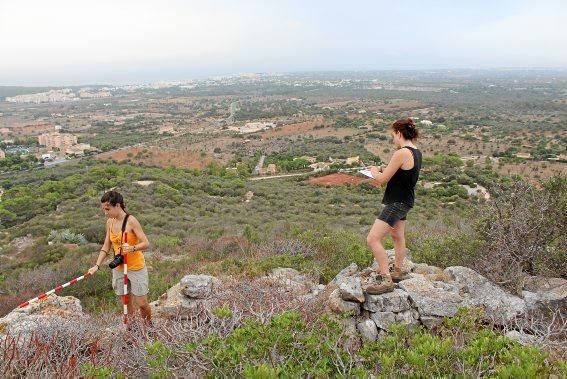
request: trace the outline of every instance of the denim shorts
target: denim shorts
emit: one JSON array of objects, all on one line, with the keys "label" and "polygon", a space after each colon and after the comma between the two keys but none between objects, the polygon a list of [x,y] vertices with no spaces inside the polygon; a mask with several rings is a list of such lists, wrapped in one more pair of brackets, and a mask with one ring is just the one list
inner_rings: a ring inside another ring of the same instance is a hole
[{"label": "denim shorts", "polygon": [[386,204],[381,212],[378,217],[378,219],[383,221],[390,225],[390,227],[394,227],[397,221],[401,220],[405,220],[408,213],[411,209],[411,207],[404,203],[400,202],[393,202],[395,203]]}]

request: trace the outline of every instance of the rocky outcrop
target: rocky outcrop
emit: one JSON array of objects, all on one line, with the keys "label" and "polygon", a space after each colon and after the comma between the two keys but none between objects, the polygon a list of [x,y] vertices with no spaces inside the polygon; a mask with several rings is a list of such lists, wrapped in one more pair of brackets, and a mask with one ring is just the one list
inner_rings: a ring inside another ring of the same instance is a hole
[{"label": "rocky outcrop", "polygon": [[447,275],[449,283],[458,288],[459,294],[462,298],[462,304],[466,306],[479,306],[483,307],[488,318],[497,323],[505,323],[526,312],[526,303],[523,299],[508,293],[475,271],[466,267],[457,266],[448,268],[443,272]]},{"label": "rocky outcrop", "polygon": [[[376,263],[371,267],[361,270],[354,263],[342,270],[328,285],[337,288],[328,297],[329,310],[338,313],[348,312],[358,316],[357,328],[365,339],[375,340],[380,333],[386,332],[393,323],[401,323],[409,325],[422,325],[430,329],[437,327],[442,323],[444,317],[454,317],[460,307],[478,307],[482,308],[488,321],[503,325],[516,319],[531,310],[553,305],[555,309],[564,309],[567,296],[567,281],[560,279],[528,278],[521,297],[507,292],[472,269],[458,266],[443,269],[425,264],[415,264],[405,257],[404,268],[410,272],[407,279],[400,281],[394,291],[379,295],[370,295],[365,292],[366,287],[376,279],[375,271]],[[359,297],[358,282],[364,294],[364,301]],[[393,250],[388,251],[391,265],[393,262]],[[376,333],[372,325],[376,326]]]},{"label": "rocky outcrop", "polygon": [[54,294],[48,297],[46,300],[33,303],[24,308],[17,308],[5,316],[0,319],[0,333],[16,335],[27,335],[39,329],[44,329],[48,327],[52,324],[62,323],[66,320],[87,318],[88,316],[83,313],[79,299],[71,296],[60,297]]},{"label": "rocky outcrop", "polygon": [[534,276],[525,278],[524,289],[522,292],[522,296],[526,303],[528,310],[532,312],[549,312],[557,309],[563,314],[567,314],[567,280],[560,278],[549,278]]},{"label": "rocky outcrop", "polygon": [[[410,271],[407,279],[401,281],[393,291],[379,295],[368,294],[365,289],[376,280],[376,271],[371,267],[361,269],[354,263],[339,272],[335,278],[327,285],[318,284],[314,279],[292,268],[276,268],[264,276],[248,282],[228,277],[220,279],[207,275],[186,275],[157,300],[151,303],[155,317],[182,317],[203,309],[210,310],[231,301],[239,302],[238,295],[242,293],[249,294],[261,304],[264,295],[274,296],[277,292],[280,304],[294,304],[321,305],[330,312],[340,314],[349,313],[351,317],[344,318],[343,322],[349,333],[348,344],[352,346],[357,345],[355,334],[366,340],[378,340],[396,323],[411,325],[421,325],[430,329],[438,327],[445,317],[455,316],[460,307],[482,307],[488,321],[503,325],[514,324],[519,316],[525,316],[545,309],[565,313],[567,298],[567,280],[556,278],[526,277],[524,288],[520,296],[508,293],[472,269],[458,266],[442,269],[424,264],[415,264],[407,257],[403,265]],[[12,312],[0,319],[0,333],[29,333],[51,323],[61,323],[64,319],[85,317],[78,299],[53,295],[46,300]],[[518,328],[518,334],[510,329],[510,336],[522,341],[531,341],[533,336],[524,333],[530,328]],[[389,258],[393,261],[393,251],[389,251]]]},{"label": "rocky outcrop", "polygon": [[182,278],[180,282],[172,287],[156,301],[151,303],[153,312],[156,316],[169,317],[174,317],[183,316],[196,310],[200,307],[206,307],[208,304],[208,300],[213,295],[215,287],[219,283],[218,279],[208,275],[187,275]]}]

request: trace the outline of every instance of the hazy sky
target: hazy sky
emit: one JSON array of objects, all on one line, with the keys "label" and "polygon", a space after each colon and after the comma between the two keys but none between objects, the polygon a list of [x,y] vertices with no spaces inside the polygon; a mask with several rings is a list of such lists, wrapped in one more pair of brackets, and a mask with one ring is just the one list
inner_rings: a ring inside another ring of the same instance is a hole
[{"label": "hazy sky", "polygon": [[0,85],[61,85],[95,83],[136,83],[160,80],[181,80],[220,74],[247,72],[287,72],[292,71],[523,67],[567,68],[567,0],[537,0],[530,1],[466,0],[395,1],[318,0],[286,1],[144,0],[0,0]]}]

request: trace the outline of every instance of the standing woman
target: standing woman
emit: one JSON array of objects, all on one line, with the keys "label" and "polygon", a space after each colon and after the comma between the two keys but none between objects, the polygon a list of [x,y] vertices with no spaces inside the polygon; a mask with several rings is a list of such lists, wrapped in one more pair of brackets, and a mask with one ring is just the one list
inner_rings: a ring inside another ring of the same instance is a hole
[{"label": "standing woman", "polygon": [[[370,166],[370,171],[380,185],[387,184],[382,202],[385,206],[373,225],[367,237],[367,244],[372,251],[378,264],[379,276],[382,280],[367,287],[367,292],[371,294],[379,294],[392,291],[394,287],[394,282],[398,282],[406,277],[402,269],[406,253],[405,236],[406,216],[413,206],[415,197],[414,189],[419,177],[422,161],[422,155],[413,142],[418,138],[419,132],[411,118],[398,120],[392,124],[390,133],[393,138],[393,142],[397,149],[386,168],[382,170],[374,166]],[[395,252],[394,269],[392,273],[389,272],[387,252],[381,242],[388,233],[393,239]]]},{"label": "standing woman", "polygon": [[[97,271],[112,246],[115,258],[111,264],[113,276],[112,285],[116,295],[123,296],[123,264],[116,265],[116,258],[120,253],[121,246],[123,252],[128,254],[127,262],[128,266],[128,316],[134,315],[134,302],[139,307],[141,315],[147,323],[151,324],[151,309],[147,297],[149,290],[149,281],[143,251],[149,247],[149,242],[138,220],[134,216],[126,214],[123,196],[116,191],[112,190],[105,193],[101,199],[101,205],[107,218],[106,225],[106,235],[105,240],[95,264],[89,271],[92,275]],[[123,224],[127,237],[127,241],[122,241],[122,234]]]}]

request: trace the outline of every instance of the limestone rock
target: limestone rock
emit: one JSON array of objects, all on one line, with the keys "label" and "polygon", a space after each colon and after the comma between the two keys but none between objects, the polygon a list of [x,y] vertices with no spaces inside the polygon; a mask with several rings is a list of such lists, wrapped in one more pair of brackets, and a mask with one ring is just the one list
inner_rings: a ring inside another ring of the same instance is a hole
[{"label": "limestone rock", "polygon": [[504,323],[525,312],[527,308],[524,300],[505,291],[496,285],[492,283],[486,278],[470,268],[458,266],[449,267],[444,271],[449,279],[449,283],[453,284],[458,288],[460,293],[463,298],[463,305],[472,306],[480,306],[484,307],[487,317],[498,323]]},{"label": "limestone rock", "polygon": [[246,202],[250,202],[250,201],[253,197],[254,196],[254,192],[250,191],[247,191],[244,196],[244,201]]},{"label": "limestone rock", "polygon": [[378,335],[378,330],[376,324],[371,320],[367,319],[362,321],[357,324],[357,327],[361,334],[364,339],[368,341],[374,341],[377,339]]},{"label": "limestone rock", "polygon": [[428,316],[422,316],[421,315],[420,320],[425,327],[430,330],[431,330],[437,327],[442,324],[443,320],[443,318],[442,317]]},{"label": "limestone rock", "polygon": [[346,312],[351,312],[355,315],[359,315],[361,310],[360,308],[360,304],[354,302],[346,301],[341,298],[339,289],[334,289],[329,296],[328,305],[329,309],[334,312],[338,314],[342,314]]},{"label": "limestone rock", "polygon": [[342,283],[348,278],[351,277],[357,273],[359,269],[357,264],[355,263],[351,263],[351,264],[339,272],[335,277],[329,284],[336,284],[338,287]]},{"label": "limestone rock", "polygon": [[292,292],[295,296],[312,295],[314,291],[320,292],[319,285],[295,269],[289,268],[274,268],[267,276],[268,280],[286,289],[287,292]]},{"label": "limestone rock", "polygon": [[88,317],[83,313],[81,304],[79,300],[72,296],[65,296],[63,297],[53,294],[43,301],[35,302],[24,308],[17,308],[5,316],[0,319],[0,333],[14,334],[28,334],[36,330],[63,323],[67,320],[74,319],[79,319]]},{"label": "limestone rock", "polygon": [[356,277],[348,277],[340,284],[339,289],[342,299],[348,301],[355,301],[360,303],[364,302],[365,298],[362,288],[360,278]]},{"label": "limestone rock", "polygon": [[408,295],[417,308],[421,316],[435,316],[439,317],[450,316],[454,316],[457,312],[458,307],[463,300],[454,290],[450,290],[444,286],[443,282],[431,282],[421,275],[416,275],[409,279],[399,283],[400,288],[407,292]]},{"label": "limestone rock", "polygon": [[206,299],[200,299],[190,298],[185,295],[182,290],[181,283],[178,283],[172,287],[156,301],[151,303],[152,308],[152,312],[156,314],[156,316],[173,317],[183,316],[195,311],[201,307],[206,307],[208,300]]},{"label": "limestone rock", "polygon": [[394,291],[378,295],[374,295],[366,294],[365,301],[363,304],[363,308],[372,312],[400,312],[408,310],[411,308],[409,302],[408,293],[399,289],[394,289]]},{"label": "limestone rock", "polygon": [[424,263],[414,263],[413,272],[417,274],[426,275],[428,275],[443,274],[443,270],[440,268],[435,266],[431,266]]},{"label": "limestone rock", "polygon": [[518,342],[523,345],[533,345],[537,344],[538,340],[536,336],[518,331],[516,330],[513,330],[506,332],[505,336],[509,338]]},{"label": "limestone rock", "polygon": [[416,310],[412,309],[411,310],[400,312],[395,314],[395,322],[397,323],[401,323],[409,325],[414,325],[418,324],[419,314]]},{"label": "limestone rock", "polygon": [[213,277],[208,275],[185,275],[181,280],[180,285],[180,289],[181,293],[191,299],[204,299],[210,297],[213,287]]},{"label": "limestone rock", "polygon": [[370,316],[372,320],[376,325],[379,328],[387,331],[389,327],[389,325],[395,323],[396,321],[396,315],[392,312],[373,312]]},{"label": "limestone rock", "polygon": [[535,310],[552,311],[557,309],[563,313],[567,313],[567,280],[560,278],[549,278],[536,276],[526,277],[524,288],[522,292],[522,298],[526,301],[527,307],[531,310]]}]

